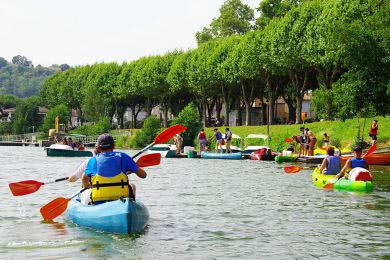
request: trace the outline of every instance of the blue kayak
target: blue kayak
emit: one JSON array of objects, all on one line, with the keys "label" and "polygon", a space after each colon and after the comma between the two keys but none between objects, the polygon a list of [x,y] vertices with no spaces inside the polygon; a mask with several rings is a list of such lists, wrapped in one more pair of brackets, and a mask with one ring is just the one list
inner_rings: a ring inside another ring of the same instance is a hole
[{"label": "blue kayak", "polygon": [[242,154],[241,152],[233,153],[211,153],[203,151],[201,153],[201,158],[210,159],[233,159],[237,160],[238,159],[242,159]]},{"label": "blue kayak", "polygon": [[81,204],[79,200],[74,198],[70,202],[65,216],[74,223],[78,225],[108,232],[117,233],[132,233],[142,231],[145,227],[149,218],[149,212],[143,203],[126,198],[108,202],[97,205],[87,205]]}]

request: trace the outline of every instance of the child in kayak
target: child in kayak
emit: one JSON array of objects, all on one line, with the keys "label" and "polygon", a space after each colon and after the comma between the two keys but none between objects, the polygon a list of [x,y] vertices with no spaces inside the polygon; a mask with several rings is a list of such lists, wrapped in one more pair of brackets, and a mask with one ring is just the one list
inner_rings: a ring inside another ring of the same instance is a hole
[{"label": "child in kayak", "polygon": [[341,166],[340,157],[334,155],[335,151],[333,147],[329,147],[327,150],[327,155],[324,159],[321,165],[318,165],[318,167],[321,172],[325,169],[324,174],[328,174],[335,175],[339,173],[341,169]]},{"label": "child in kayak", "polygon": [[[354,157],[349,159],[348,159],[346,163],[342,169],[335,177],[340,178],[344,176],[346,171],[349,169],[353,170],[355,168],[362,168],[362,171],[370,169],[367,163],[362,157],[362,148],[359,146],[355,146],[353,150],[354,152]],[[357,176],[354,174],[349,174],[348,178],[352,180],[355,180]],[[366,180],[372,179],[372,178],[371,174],[367,171],[369,175]]]}]

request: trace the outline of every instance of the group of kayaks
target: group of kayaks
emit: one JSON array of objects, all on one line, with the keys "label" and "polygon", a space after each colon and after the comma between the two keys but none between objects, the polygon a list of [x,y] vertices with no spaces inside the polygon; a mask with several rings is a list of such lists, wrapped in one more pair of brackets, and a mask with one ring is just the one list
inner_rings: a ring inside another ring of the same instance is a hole
[{"label": "group of kayaks", "polygon": [[[86,205],[81,203],[80,198],[76,197],[70,201],[65,215],[69,220],[78,225],[108,232],[119,233],[131,233],[143,231],[146,226],[149,219],[149,213],[147,208],[142,202],[129,198],[123,198],[97,205]],[[328,175],[321,173],[317,167],[312,174],[312,179],[313,183],[316,187],[323,188],[331,184],[332,188],[339,190],[365,192],[372,191],[373,185],[371,181],[351,180],[343,178],[338,179],[333,175]],[[250,150],[246,151],[250,156],[251,160],[274,160],[277,162],[293,162],[297,159],[297,155],[277,155],[273,153],[267,153],[266,147],[261,147],[257,151]],[[238,160],[243,158],[244,152],[222,153],[217,153],[201,152],[201,157],[208,159],[229,159]],[[370,165],[373,161],[368,158],[375,158],[376,162],[386,162],[387,158],[379,157],[372,155],[367,158]],[[170,147],[164,147],[154,147],[155,151],[162,151],[167,153],[173,149]],[[344,161],[349,157],[343,157]],[[390,160],[390,154],[388,159]]]}]

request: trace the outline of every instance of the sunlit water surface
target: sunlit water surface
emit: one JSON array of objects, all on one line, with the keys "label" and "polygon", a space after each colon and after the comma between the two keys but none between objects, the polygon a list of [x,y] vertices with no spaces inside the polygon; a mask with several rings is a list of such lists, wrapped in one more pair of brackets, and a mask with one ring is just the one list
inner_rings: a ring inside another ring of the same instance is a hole
[{"label": "sunlit water surface", "polygon": [[[131,174],[130,178],[137,186],[137,198],[149,208],[151,218],[147,229],[142,233],[131,235],[110,234],[76,226],[61,216],[52,223],[43,223],[38,209],[56,197],[69,197],[80,189],[80,183],[70,184],[63,182],[43,186],[35,193],[25,196],[15,197],[9,192],[8,183],[28,179],[46,181],[67,176],[86,158],[61,158],[47,157],[43,148],[27,147],[0,147],[0,196],[2,200],[0,215],[0,259],[18,259],[27,257],[31,259],[118,259],[199,259],[242,258],[281,259],[323,258],[328,259],[386,258],[390,256],[390,167],[373,167],[375,185],[374,192],[366,194],[343,192],[331,192],[315,188],[311,182],[311,170],[304,170],[300,173],[288,175],[283,172],[282,166],[272,162],[187,159],[163,159],[160,166],[147,168],[148,178],[141,180]],[[134,155],[135,151],[125,151]]]}]

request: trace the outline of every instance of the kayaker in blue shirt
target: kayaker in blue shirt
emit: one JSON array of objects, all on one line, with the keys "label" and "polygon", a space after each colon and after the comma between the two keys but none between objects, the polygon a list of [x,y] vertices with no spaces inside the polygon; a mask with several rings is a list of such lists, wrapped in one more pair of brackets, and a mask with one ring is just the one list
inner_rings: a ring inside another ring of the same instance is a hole
[{"label": "kayaker in blue shirt", "polygon": [[113,137],[108,134],[102,134],[98,139],[96,145],[97,149],[100,153],[89,160],[83,178],[89,178],[92,189],[92,200],[94,204],[99,204],[107,201],[116,200],[122,197],[135,197],[136,188],[134,184],[129,184],[127,174],[133,172],[140,178],[146,178],[147,175],[145,171],[137,165],[131,157],[124,153],[120,152],[114,152],[115,144]]},{"label": "kayaker in blue shirt", "polygon": [[335,147],[329,147],[327,150],[327,155],[324,159],[321,165],[318,165],[318,167],[321,172],[325,169],[324,174],[330,174],[335,175],[339,173],[341,169],[341,165],[340,158],[339,156],[334,156],[335,151],[334,148]]},{"label": "kayaker in blue shirt", "polygon": [[355,146],[353,149],[354,153],[354,157],[349,159],[348,159],[346,163],[342,169],[337,175],[336,177],[339,178],[343,177],[345,173],[348,169],[353,169],[359,167],[363,168],[367,170],[369,169],[369,167],[367,163],[362,157],[362,148],[359,146]]},{"label": "kayaker in blue shirt", "polygon": [[219,152],[219,148],[221,149],[221,153],[223,152],[222,145],[222,133],[219,131],[218,130],[216,127],[214,130],[215,135],[214,133],[214,135],[216,139],[216,149],[217,153]]}]

